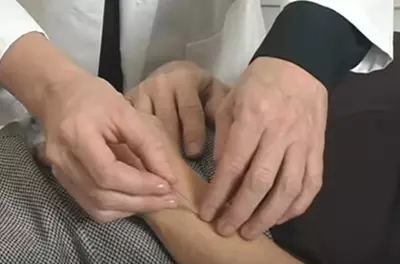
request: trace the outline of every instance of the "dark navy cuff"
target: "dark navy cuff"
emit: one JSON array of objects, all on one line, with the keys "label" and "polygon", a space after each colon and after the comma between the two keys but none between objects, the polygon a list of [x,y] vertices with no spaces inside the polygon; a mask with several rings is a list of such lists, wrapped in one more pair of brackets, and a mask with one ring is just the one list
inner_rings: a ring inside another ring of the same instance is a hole
[{"label": "dark navy cuff", "polygon": [[355,67],[365,56],[372,46],[371,42],[345,18],[336,12],[330,9],[314,3],[303,1],[292,3],[286,6],[276,19],[271,29],[252,59],[254,60],[259,57],[270,57],[279,58],[293,63],[299,66],[308,72],[316,78],[330,90],[338,85],[351,69]]}]

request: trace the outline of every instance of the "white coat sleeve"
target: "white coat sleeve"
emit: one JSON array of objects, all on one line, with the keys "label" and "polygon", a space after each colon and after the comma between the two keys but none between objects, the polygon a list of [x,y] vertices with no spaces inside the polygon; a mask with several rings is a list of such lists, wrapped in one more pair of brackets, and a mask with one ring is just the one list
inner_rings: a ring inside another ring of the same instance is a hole
[{"label": "white coat sleeve", "polygon": [[15,0],[1,0],[0,5],[0,60],[4,55],[11,45],[22,36],[30,32],[39,32],[43,34],[45,33],[41,28],[23,7]]},{"label": "white coat sleeve", "polygon": [[[393,38],[394,28],[393,23],[394,5],[393,0],[316,0],[314,1],[309,1],[331,9],[340,14],[356,27],[361,33],[371,41],[373,45],[370,50],[364,58],[352,71],[362,73],[367,73],[376,70],[384,69],[393,59]],[[282,2],[283,6],[300,0],[283,0]]]}]

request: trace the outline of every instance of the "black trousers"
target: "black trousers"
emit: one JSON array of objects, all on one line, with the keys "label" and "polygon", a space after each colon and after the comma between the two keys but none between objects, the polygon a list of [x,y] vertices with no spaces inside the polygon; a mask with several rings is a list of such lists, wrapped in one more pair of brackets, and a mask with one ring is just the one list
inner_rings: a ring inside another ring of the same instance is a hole
[{"label": "black trousers", "polygon": [[384,71],[367,75],[351,76],[331,94],[326,137],[324,179],[324,184],[320,193],[307,213],[285,224],[273,228],[272,233],[278,244],[307,263],[336,264],[391,264],[400,263],[400,194],[399,190],[400,172],[400,77],[400,64],[396,61]]}]

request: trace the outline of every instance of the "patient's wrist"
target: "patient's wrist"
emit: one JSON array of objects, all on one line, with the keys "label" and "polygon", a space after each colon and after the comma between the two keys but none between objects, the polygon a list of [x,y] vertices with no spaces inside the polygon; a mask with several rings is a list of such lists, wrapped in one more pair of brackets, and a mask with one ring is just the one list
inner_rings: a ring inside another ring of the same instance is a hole
[{"label": "patient's wrist", "polygon": [[205,193],[207,186],[207,182],[198,175],[187,165],[183,159],[180,158],[175,160],[172,164],[173,171],[178,179],[176,184],[173,187],[177,195],[178,208],[172,210],[168,209],[161,210],[156,212],[148,213],[142,216],[146,222],[155,222],[164,215],[171,211],[175,212],[176,210],[185,211],[190,214],[197,216],[202,198]]}]

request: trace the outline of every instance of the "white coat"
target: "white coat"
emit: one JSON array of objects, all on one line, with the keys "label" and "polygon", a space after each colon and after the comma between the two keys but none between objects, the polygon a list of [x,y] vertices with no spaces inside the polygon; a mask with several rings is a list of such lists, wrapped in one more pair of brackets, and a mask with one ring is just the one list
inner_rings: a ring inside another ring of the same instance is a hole
[{"label": "white coat", "polygon": [[[181,59],[192,60],[226,82],[232,82],[239,77],[266,34],[263,20],[260,0],[121,0],[121,42],[122,64],[125,81],[125,88],[133,87],[156,67],[167,61]],[[43,32],[62,50],[79,65],[92,73],[97,74],[101,41],[104,0],[0,0],[0,59],[13,42],[26,33],[34,31]],[[361,73],[384,68],[391,60],[393,55],[392,39],[393,29],[393,0],[318,0],[313,2],[331,8],[345,17],[375,44],[364,59],[354,70]],[[282,1],[282,7],[295,0]]]}]

